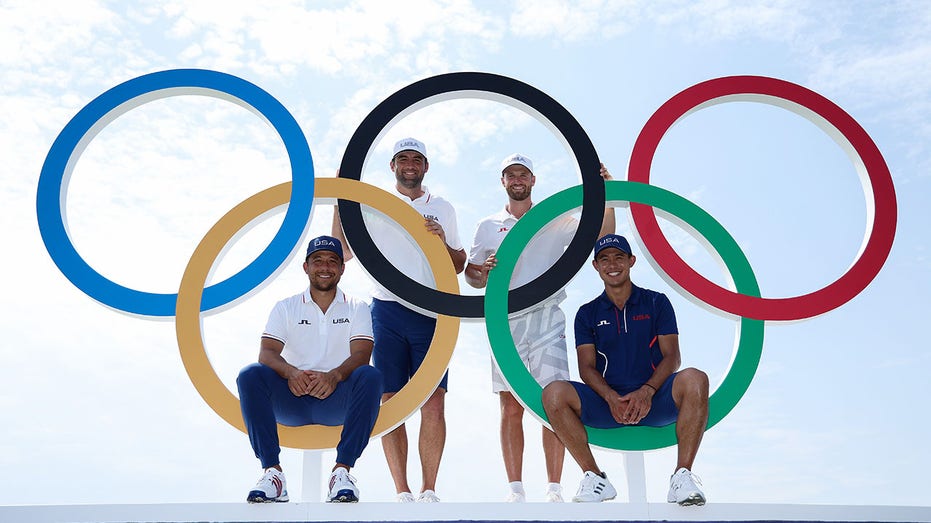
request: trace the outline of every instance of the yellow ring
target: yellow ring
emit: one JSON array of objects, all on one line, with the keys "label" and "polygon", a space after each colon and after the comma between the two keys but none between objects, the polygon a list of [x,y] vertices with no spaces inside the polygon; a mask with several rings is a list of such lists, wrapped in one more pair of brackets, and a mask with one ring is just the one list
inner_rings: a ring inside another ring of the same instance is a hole
[{"label": "yellow ring", "polygon": [[[183,274],[176,303],[176,335],[184,367],[196,389],[208,405],[222,418],[237,429],[246,432],[238,399],[220,380],[209,361],[202,337],[200,310],[202,295],[207,276],[221,251],[235,234],[258,216],[289,201],[292,182],[286,182],[257,193],[239,204],[220,219],[205,236],[195,250]],[[366,204],[395,220],[412,236],[426,255],[439,290],[451,293],[459,293],[458,279],[445,247],[438,237],[427,232],[423,225],[423,217],[411,207],[390,193],[360,181],[343,178],[316,178],[315,183],[315,198],[339,198]],[[460,321],[458,317],[438,315],[435,333],[427,354],[419,370],[401,390],[382,406],[372,433],[373,437],[390,431],[419,409],[438,385],[449,364],[459,331]],[[311,425],[298,427],[278,426],[280,444],[285,447],[305,449],[327,449],[337,447],[342,426]]]}]

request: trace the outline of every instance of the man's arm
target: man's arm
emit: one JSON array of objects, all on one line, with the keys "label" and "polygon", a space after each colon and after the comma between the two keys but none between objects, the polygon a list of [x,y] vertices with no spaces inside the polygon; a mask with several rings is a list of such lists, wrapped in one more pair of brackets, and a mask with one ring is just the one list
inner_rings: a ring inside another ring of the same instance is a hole
[{"label": "man's arm", "polygon": [[[599,235],[599,239],[607,234],[614,234],[616,230],[616,224],[615,209],[606,203],[606,205],[604,213],[602,226]],[[613,179],[609,172],[602,162],[601,167],[600,174],[604,181],[608,181]]]},{"label": "man's arm", "polygon": [[619,423],[626,423],[623,419],[623,413],[627,410],[628,402],[621,397],[605,380],[602,374],[597,369],[597,360],[595,344],[584,344],[577,347],[577,356],[580,378],[607,402],[614,418]]},{"label": "man's arm", "polygon": [[350,354],[338,367],[326,372],[309,371],[313,374],[313,382],[307,394],[322,400],[329,396],[335,389],[338,383],[344,381],[356,368],[369,363],[373,348],[373,341],[368,339],[357,339],[349,342]]},{"label": "man's arm", "polygon": [[681,363],[681,358],[679,350],[678,334],[657,335],[657,342],[663,357],[662,361],[656,367],[651,377],[638,389],[621,397],[629,402],[628,407],[624,413],[622,418],[630,420],[624,423],[638,423],[649,413],[652,403],[652,397],[663,384],[679,367]]},{"label": "man's arm", "polygon": [[494,254],[491,254],[482,265],[473,264],[471,263],[467,264],[464,275],[466,282],[475,288],[483,288],[487,285],[488,273],[497,265],[497,260]]},{"label": "man's arm", "polygon": [[295,396],[301,396],[306,394],[311,384],[310,371],[304,371],[288,363],[281,355],[285,344],[278,340],[266,337],[261,337],[260,348],[258,362],[267,366],[272,369],[283,378],[287,380],[289,388]]},{"label": "man's arm", "polygon": [[354,257],[353,253],[346,240],[339,213],[338,205],[334,205],[332,225],[331,228],[331,235],[339,240],[343,248],[343,261],[347,262]]}]

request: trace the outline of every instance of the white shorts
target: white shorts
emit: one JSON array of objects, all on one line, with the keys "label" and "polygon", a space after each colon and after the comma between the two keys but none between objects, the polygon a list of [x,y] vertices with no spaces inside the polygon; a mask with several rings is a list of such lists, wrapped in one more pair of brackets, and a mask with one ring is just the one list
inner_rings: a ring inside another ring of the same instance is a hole
[{"label": "white shorts", "polygon": [[[541,387],[544,387],[553,381],[569,379],[568,359],[565,330],[565,317],[557,301],[509,320],[511,333],[520,358]],[[497,393],[509,390],[494,361],[492,361],[492,370],[493,392]]]}]

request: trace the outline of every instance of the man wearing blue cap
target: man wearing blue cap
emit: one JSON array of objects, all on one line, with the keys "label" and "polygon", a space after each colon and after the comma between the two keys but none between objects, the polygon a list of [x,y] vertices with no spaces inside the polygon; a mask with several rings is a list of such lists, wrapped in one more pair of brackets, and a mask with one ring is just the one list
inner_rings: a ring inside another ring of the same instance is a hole
[{"label": "man wearing blue cap", "polygon": [[299,426],[315,424],[333,426],[343,425],[336,458],[329,482],[328,502],[356,502],[359,498],[359,490],[349,472],[367,445],[380,408],[383,381],[380,372],[368,364],[372,353],[373,337],[370,309],[365,302],[345,295],[337,286],[344,271],[343,250],[339,240],[329,236],[321,236],[309,241],[303,268],[309,279],[309,288],[302,293],[279,301],[272,310],[261,339],[258,361],[244,368],[237,379],[242,413],[251,444],[265,471],[246,499],[251,503],[288,501],[286,482],[279,461],[280,447],[276,424]]},{"label": "man wearing blue cap", "polygon": [[575,334],[580,376],[583,382],[555,381],[543,390],[543,403],[552,428],[585,473],[574,502],[598,502],[614,499],[616,490],[596,463],[589,446],[585,427],[610,428],[637,425],[658,427],[676,423],[678,450],[676,470],[671,477],[667,500],[682,505],[704,505],[705,498],[691,469],[707,423],[709,385],[706,373],[691,367],[678,371],[681,362],[675,313],[665,294],[635,286],[630,279],[630,271],[636,261],[626,237],[610,234],[599,239],[595,246],[593,265],[604,283],[605,290],[598,298],[580,307],[575,320]]}]

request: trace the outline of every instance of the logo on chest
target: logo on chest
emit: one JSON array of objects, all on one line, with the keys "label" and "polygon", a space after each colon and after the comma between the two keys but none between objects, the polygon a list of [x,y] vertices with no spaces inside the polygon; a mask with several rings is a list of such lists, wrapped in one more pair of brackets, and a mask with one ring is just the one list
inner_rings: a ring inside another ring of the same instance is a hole
[{"label": "logo on chest", "polygon": [[648,320],[652,317],[648,314],[639,314],[633,316],[632,320],[637,321],[644,320]]},{"label": "logo on chest", "polygon": [[336,318],[332,320],[333,325],[334,324],[349,324],[350,320],[347,318]]}]

